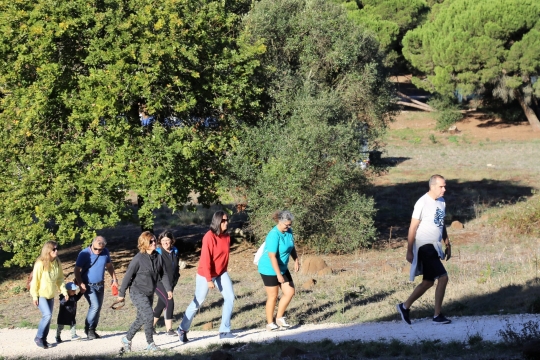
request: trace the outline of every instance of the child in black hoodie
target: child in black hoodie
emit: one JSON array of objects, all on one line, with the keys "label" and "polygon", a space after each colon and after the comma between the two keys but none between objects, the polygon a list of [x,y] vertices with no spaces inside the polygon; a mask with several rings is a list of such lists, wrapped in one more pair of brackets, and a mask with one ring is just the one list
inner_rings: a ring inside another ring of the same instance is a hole
[{"label": "child in black hoodie", "polygon": [[79,340],[80,338],[76,332],[76,321],[77,301],[82,297],[82,293],[75,293],[79,288],[74,282],[69,282],[65,285],[69,296],[67,299],[61,293],[60,298],[60,306],[57,321],[57,328],[56,341],[58,344],[63,342],[61,338],[61,333],[65,325],[69,325],[71,328],[71,340]]}]

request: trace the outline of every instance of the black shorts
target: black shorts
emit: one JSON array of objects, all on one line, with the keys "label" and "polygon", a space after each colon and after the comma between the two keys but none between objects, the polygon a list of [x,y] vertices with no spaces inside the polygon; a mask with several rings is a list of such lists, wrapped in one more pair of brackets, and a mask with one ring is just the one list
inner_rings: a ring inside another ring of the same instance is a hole
[{"label": "black shorts", "polygon": [[[260,274],[264,284],[267,287],[272,287],[279,286],[280,284],[277,279],[277,275],[268,275]],[[283,276],[285,282],[289,282],[291,286],[295,286],[293,284],[292,277],[288,269],[282,276]]]},{"label": "black shorts", "polygon": [[432,244],[427,244],[422,246],[418,250],[418,265],[420,265],[422,269],[423,276],[423,280],[434,281],[440,277],[446,275],[447,272],[442,263],[439,256],[438,252]]}]

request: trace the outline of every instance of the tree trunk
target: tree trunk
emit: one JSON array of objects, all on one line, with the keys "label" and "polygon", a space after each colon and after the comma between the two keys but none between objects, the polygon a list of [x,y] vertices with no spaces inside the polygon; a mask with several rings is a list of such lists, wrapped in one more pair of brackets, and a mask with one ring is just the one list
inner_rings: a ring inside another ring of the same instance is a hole
[{"label": "tree trunk", "polygon": [[534,131],[540,131],[540,122],[537,115],[536,114],[532,108],[526,103],[524,98],[520,91],[516,89],[515,92],[515,96],[521,106],[523,110],[525,115]]},{"label": "tree trunk", "polygon": [[432,107],[425,103],[423,103],[412,98],[398,91],[397,93],[398,95],[399,96],[412,102],[413,103],[425,108],[426,111],[428,111],[432,112],[436,110],[432,108]]},{"label": "tree trunk", "polygon": [[417,104],[400,101],[397,101],[397,104],[405,106],[413,107],[424,111],[431,112],[435,110],[431,109],[430,109],[424,106],[417,105]]}]

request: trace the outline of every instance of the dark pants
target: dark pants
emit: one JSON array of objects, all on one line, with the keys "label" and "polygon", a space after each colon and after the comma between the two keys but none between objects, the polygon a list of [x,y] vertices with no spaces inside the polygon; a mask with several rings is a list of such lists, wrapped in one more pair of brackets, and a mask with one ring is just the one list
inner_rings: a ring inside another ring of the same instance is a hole
[{"label": "dark pants", "polygon": [[159,318],[165,308],[165,320],[172,320],[173,316],[174,308],[174,298],[168,299],[167,292],[161,282],[158,282],[155,294],[158,295],[158,301],[153,313],[153,318]]},{"label": "dark pants", "polygon": [[153,293],[150,297],[138,292],[137,292],[133,287],[130,291],[130,297],[137,310],[137,315],[135,320],[128,331],[126,337],[130,342],[143,325],[148,345],[153,342],[153,312],[152,308],[153,298]]}]

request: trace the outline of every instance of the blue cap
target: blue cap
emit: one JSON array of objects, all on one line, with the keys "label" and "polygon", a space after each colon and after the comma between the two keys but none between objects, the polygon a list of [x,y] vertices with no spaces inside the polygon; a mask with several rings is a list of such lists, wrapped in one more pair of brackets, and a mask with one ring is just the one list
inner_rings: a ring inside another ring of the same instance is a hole
[{"label": "blue cap", "polygon": [[66,288],[67,290],[71,290],[75,291],[79,289],[79,288],[76,284],[72,282],[69,282],[66,284]]}]

